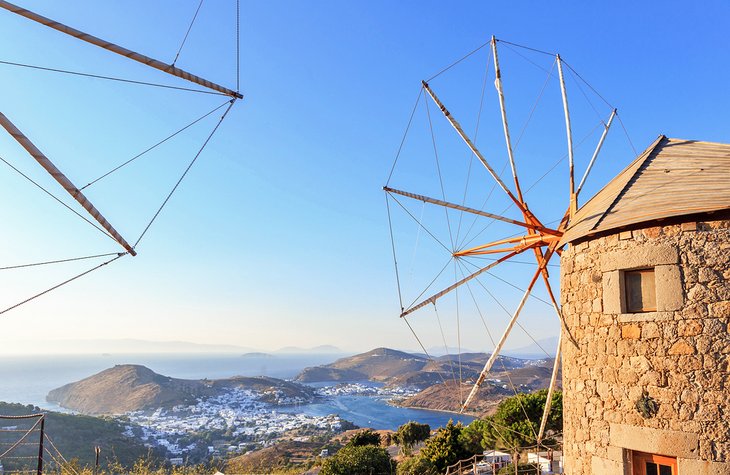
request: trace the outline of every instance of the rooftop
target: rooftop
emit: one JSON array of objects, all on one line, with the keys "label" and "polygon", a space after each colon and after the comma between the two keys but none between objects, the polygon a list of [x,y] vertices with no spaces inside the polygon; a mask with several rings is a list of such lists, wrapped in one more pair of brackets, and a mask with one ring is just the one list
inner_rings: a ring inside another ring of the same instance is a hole
[{"label": "rooftop", "polygon": [[579,239],[641,223],[701,213],[708,213],[730,209],[730,144],[726,144],[669,138],[661,135],[626,168],[577,211],[561,240],[562,245]]}]

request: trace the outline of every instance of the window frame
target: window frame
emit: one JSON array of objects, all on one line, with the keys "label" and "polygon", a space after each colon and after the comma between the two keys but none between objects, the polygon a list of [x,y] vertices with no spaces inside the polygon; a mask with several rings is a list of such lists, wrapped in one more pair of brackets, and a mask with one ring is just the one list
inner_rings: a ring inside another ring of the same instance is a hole
[{"label": "window frame", "polygon": [[[623,313],[632,314],[639,314],[644,313],[657,312],[658,308],[656,269],[653,267],[644,267],[635,269],[626,269],[621,271],[621,288]],[[643,289],[644,275],[651,274],[651,286],[653,293],[653,306],[648,306],[643,303],[644,294]],[[635,293],[629,287],[633,283],[638,283],[640,287],[638,289],[641,296],[642,303],[640,307],[636,307],[632,306],[633,303],[629,297]],[[638,279],[628,279],[633,275],[637,275],[642,276]]]},{"label": "window frame", "polygon": [[652,463],[663,466],[667,466],[671,468],[671,475],[678,475],[677,458],[673,457],[636,451],[632,451],[632,475],[647,475],[646,468],[646,463]]}]

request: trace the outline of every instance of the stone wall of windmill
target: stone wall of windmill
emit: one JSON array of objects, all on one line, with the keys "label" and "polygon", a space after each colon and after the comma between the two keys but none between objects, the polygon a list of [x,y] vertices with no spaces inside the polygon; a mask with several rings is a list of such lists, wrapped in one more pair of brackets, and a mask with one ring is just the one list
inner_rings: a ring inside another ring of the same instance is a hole
[{"label": "stone wall of windmill", "polygon": [[562,304],[568,330],[563,337],[564,449],[566,473],[573,475],[592,474],[634,474],[632,466],[639,464],[673,464],[678,474],[730,474],[730,326],[730,220],[690,221],[686,218],[669,225],[647,227],[577,241],[562,253],[561,269]]}]

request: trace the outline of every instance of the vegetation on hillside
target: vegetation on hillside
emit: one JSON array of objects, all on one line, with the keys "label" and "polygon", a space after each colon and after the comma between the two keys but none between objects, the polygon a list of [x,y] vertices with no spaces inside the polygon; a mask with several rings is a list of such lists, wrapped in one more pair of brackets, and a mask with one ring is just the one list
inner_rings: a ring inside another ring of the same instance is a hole
[{"label": "vegetation on hillside", "polygon": [[[24,415],[45,412],[45,432],[55,446],[67,460],[75,460],[76,467],[93,466],[95,456],[94,447],[101,447],[100,466],[109,467],[116,464],[130,467],[140,460],[148,460],[156,463],[162,460],[158,453],[144,446],[140,440],[123,436],[125,428],[120,422],[111,419],[44,411],[35,406],[0,402],[0,415]],[[21,446],[8,456],[38,456],[38,436],[34,435],[25,442],[31,444]],[[37,461],[29,459],[8,459],[2,461],[6,470],[14,470],[27,465],[35,465]],[[2,444],[13,443],[23,436],[22,432],[3,432]],[[3,426],[16,426],[20,429],[29,428],[31,425],[5,419]],[[46,448],[51,449],[50,443],[46,441]],[[54,461],[46,456],[48,464]]]},{"label": "vegetation on hillside", "polygon": [[[536,437],[547,397],[547,390],[541,390],[534,393],[522,393],[502,401],[493,415],[475,420],[467,426],[450,422],[444,427],[439,428],[435,434],[425,441],[425,445],[418,454],[405,460],[399,464],[398,475],[414,475],[418,473],[431,473],[434,469],[438,473],[444,473],[447,467],[455,463],[487,450],[497,449],[509,452],[516,458],[523,448],[536,446]],[[562,392],[556,391],[552,398],[552,410],[546,426],[546,434],[549,436],[562,431]],[[541,443],[548,446],[556,442],[546,437]]]}]

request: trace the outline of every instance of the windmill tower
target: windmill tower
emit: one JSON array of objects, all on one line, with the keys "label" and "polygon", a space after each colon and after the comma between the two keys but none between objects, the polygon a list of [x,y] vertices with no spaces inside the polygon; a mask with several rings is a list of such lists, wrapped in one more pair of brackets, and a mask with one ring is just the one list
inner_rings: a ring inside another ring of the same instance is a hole
[{"label": "windmill tower", "polygon": [[566,329],[576,344],[563,337],[564,447],[566,474],[730,474],[730,378],[727,371],[730,358],[730,193],[730,145],[659,137],[650,147],[579,210],[561,239],[561,245],[568,244],[561,257],[561,300]]}]

